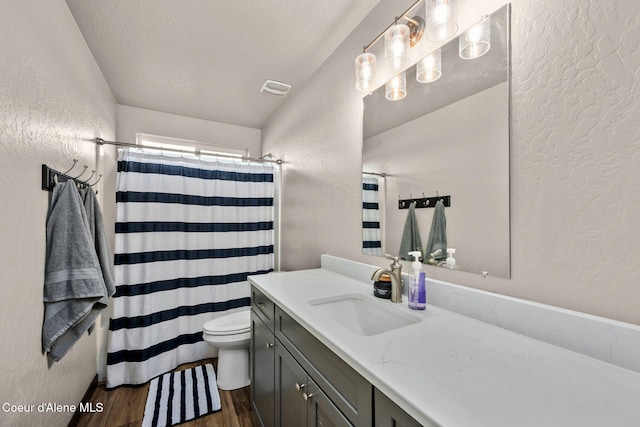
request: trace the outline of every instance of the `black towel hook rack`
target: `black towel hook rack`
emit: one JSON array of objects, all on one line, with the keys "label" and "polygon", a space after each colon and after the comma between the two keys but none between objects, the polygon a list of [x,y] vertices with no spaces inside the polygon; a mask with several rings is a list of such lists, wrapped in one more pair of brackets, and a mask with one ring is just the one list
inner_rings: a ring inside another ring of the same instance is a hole
[{"label": "black towel hook rack", "polygon": [[77,159],[73,159],[73,166],[65,172],[61,172],[49,167],[45,164],[42,164],[42,189],[46,191],[52,191],[57,182],[61,179],[64,181],[71,180],[75,181],[76,184],[81,187],[90,187],[98,182],[102,175],[100,175],[97,181],[91,184],[88,181],[94,176],[95,172],[94,170],[92,174],[87,180],[81,180],[80,177],[88,170],[88,166],[84,164],[84,168],[80,174],[76,176],[68,175],[75,167],[78,161]]},{"label": "black towel hook rack", "polygon": [[438,191],[436,191],[436,197],[425,197],[424,191],[422,194],[423,198],[414,199],[412,194],[410,193],[410,199],[401,199],[399,195],[398,209],[407,209],[410,207],[411,203],[415,202],[415,208],[435,208],[437,202],[441,200],[446,208],[451,206],[451,195],[444,196],[440,196]]}]

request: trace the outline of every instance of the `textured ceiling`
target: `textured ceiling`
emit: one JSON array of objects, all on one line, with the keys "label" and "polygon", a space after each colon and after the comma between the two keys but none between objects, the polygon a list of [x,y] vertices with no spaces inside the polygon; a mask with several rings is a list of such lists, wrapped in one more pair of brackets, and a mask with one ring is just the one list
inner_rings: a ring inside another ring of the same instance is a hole
[{"label": "textured ceiling", "polygon": [[68,5],[119,104],[143,108],[259,129],[285,99],[260,93],[259,89],[267,78],[292,85],[292,92],[300,88],[313,73],[380,0],[272,0],[266,1],[228,0],[67,0]]}]

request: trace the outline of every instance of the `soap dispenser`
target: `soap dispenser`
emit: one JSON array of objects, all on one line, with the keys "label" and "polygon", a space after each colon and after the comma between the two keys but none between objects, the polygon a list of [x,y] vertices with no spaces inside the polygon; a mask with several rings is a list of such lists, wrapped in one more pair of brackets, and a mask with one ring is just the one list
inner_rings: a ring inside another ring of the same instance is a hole
[{"label": "soap dispenser", "polygon": [[408,294],[408,307],[415,310],[425,310],[426,305],[425,273],[421,271],[422,267],[422,264],[419,260],[421,256],[421,251],[412,251],[407,253],[414,258],[412,265],[412,271],[410,275]]},{"label": "soap dispenser", "polygon": [[450,269],[457,270],[459,269],[459,267],[456,263],[454,256],[456,249],[452,248],[447,248],[447,250],[446,267]]}]

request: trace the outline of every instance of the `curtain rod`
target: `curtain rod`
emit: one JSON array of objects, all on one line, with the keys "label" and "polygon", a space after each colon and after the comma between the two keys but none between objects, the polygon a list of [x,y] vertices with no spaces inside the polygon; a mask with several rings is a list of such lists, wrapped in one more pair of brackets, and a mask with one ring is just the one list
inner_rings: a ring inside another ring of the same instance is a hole
[{"label": "curtain rod", "polygon": [[[193,153],[185,150],[174,148],[150,147],[131,143],[114,141],[107,141],[101,138],[96,138],[96,145],[112,145],[122,147],[128,147],[142,149],[147,149],[185,153]],[[259,158],[244,157],[240,157],[232,155],[218,153],[213,156],[215,157],[219,157],[236,159],[240,159],[244,161],[275,163],[280,165],[284,162],[280,159],[269,159],[265,158],[272,155],[271,154],[267,154]],[[192,154],[199,155],[199,150],[198,150]]]}]

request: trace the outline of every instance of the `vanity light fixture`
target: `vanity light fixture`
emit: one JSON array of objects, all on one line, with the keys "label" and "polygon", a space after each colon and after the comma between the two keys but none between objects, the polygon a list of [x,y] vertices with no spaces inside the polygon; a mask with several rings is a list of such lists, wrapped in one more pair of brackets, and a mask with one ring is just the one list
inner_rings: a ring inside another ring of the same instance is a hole
[{"label": "vanity light fixture", "polygon": [[491,25],[489,16],[486,15],[482,17],[481,21],[459,36],[459,56],[463,59],[475,59],[487,53],[490,49],[490,31]]},{"label": "vanity light fixture", "polygon": [[[424,19],[418,16],[409,17],[408,15],[417,7],[422,0],[418,0],[399,17],[373,40],[363,48],[363,53],[357,56],[355,61],[356,83],[356,89],[360,91],[370,92],[375,89],[376,83],[377,68],[376,55],[367,51],[384,36],[385,38],[385,63],[394,71],[398,71],[406,68],[409,64],[409,49],[415,45],[420,41],[424,31],[425,25]],[[400,23],[398,21],[406,21],[406,24]]]},{"label": "vanity light fixture", "polygon": [[395,101],[403,99],[407,95],[406,82],[406,72],[404,71],[397,75],[390,80],[385,84],[385,96],[387,100]]},{"label": "vanity light fixture", "polygon": [[451,37],[457,32],[458,28],[456,8],[456,0],[425,0],[427,35],[427,39],[434,41],[443,41]]},{"label": "vanity light fixture", "polygon": [[416,80],[420,83],[430,83],[439,79],[442,75],[441,62],[441,48],[439,48],[424,58],[417,63],[416,72]]}]

